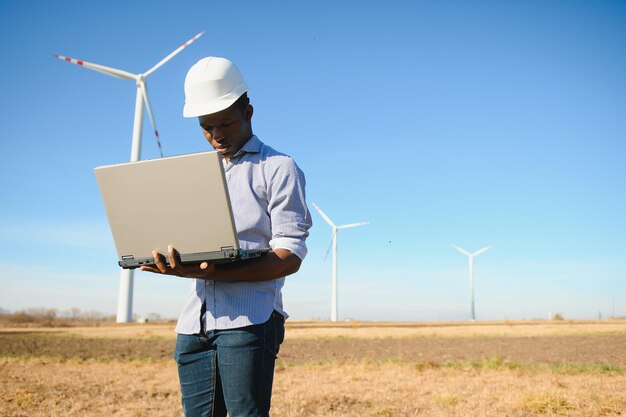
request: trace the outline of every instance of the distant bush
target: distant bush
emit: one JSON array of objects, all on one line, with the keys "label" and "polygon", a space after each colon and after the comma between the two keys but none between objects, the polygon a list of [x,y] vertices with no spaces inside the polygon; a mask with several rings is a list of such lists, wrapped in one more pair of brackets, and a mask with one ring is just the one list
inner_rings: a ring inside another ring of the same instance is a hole
[{"label": "distant bush", "polygon": [[8,317],[8,321],[14,323],[31,323],[35,321],[35,318],[28,314],[23,312],[20,312],[13,314]]},{"label": "distant bush", "polygon": [[[0,308],[0,327],[61,327],[84,326],[99,326],[106,323],[111,323],[116,321],[116,316],[93,310],[85,311],[81,311],[79,308],[74,307],[64,310],[41,308],[30,308],[12,313],[9,311]],[[176,321],[162,316],[158,313],[151,313],[142,318],[135,314],[133,317],[133,322],[150,323],[170,323]]]},{"label": "distant bush", "polygon": [[564,319],[561,313],[557,313],[553,315],[552,320],[555,320],[560,321],[564,320]]},{"label": "distant bush", "polygon": [[38,308],[30,308],[13,313],[8,312],[0,314],[0,325],[11,326],[33,326],[56,327],[65,327],[81,325],[97,325],[103,322],[116,320],[114,316],[108,316],[100,312],[94,311],[82,311],[76,307],[62,311],[56,309]]}]

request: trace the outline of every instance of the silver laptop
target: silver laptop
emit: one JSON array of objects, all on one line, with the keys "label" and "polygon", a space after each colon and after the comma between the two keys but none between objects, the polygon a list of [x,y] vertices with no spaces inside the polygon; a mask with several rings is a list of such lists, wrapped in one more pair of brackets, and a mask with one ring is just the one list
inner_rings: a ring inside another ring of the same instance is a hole
[{"label": "silver laptop", "polygon": [[216,151],[198,153],[98,167],[94,169],[118,255],[118,263],[123,268],[130,269],[145,265],[154,266],[152,251],[156,250],[167,258],[169,244],[179,252],[181,263],[205,261],[222,262],[253,258],[264,254],[270,249],[252,250],[240,250],[221,158]]}]

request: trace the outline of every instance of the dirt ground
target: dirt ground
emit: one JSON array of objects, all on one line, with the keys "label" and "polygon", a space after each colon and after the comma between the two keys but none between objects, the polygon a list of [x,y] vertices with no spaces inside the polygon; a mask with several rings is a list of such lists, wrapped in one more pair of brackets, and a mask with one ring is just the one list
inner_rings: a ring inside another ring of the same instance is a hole
[{"label": "dirt ground", "polygon": [[[363,360],[417,362],[472,361],[488,358],[498,358],[504,361],[523,364],[538,363],[565,363],[588,364],[602,363],[626,367],[626,333],[611,335],[547,336],[523,337],[498,337],[478,338],[468,337],[444,338],[432,337],[375,339],[352,338],[286,339],[281,348],[280,357],[285,363],[294,364],[329,362],[357,362]],[[0,332],[0,357],[48,357],[85,360],[95,358],[99,360],[152,359],[158,360],[171,358],[174,346],[174,339],[90,338],[57,333],[35,332]]]},{"label": "dirt ground", "polygon": [[[567,323],[542,325],[510,324],[427,326],[346,324],[339,326],[297,322],[290,325],[277,362],[272,412],[275,417],[390,416],[509,416],[513,417],[552,416],[590,417],[626,415],[626,321],[606,326],[587,323],[578,326]],[[176,368],[171,358],[174,344],[172,325],[164,326],[114,326],[102,329],[0,329],[0,416],[15,417],[59,416],[181,416]]]}]

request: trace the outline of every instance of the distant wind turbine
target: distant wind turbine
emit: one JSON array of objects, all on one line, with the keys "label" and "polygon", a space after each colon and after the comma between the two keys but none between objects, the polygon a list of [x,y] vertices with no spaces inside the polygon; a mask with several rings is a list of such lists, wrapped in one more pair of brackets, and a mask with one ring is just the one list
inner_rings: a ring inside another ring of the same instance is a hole
[{"label": "distant wind turbine", "polygon": [[[158,132],[147,93],[146,78],[205,33],[203,31],[186,42],[171,53],[147,71],[141,74],[135,74],[125,71],[55,54],[53,56],[59,59],[82,66],[86,68],[106,74],[117,78],[124,79],[135,80],[137,91],[136,97],[130,162],[134,162],[140,160],[143,119],[143,106],[145,104],[154,132],[161,157],[163,156],[161,145]],[[133,276],[133,269],[121,269],[120,278],[120,287],[118,301],[117,322],[132,322]]]},{"label": "distant wind turbine", "polygon": [[489,250],[493,246],[488,246],[481,249],[471,254],[467,251],[453,243],[452,242],[452,246],[460,252],[468,256],[469,260],[469,282],[471,298],[470,304],[471,312],[471,320],[475,322],[475,314],[474,291],[473,263],[473,258]]},{"label": "distant wind turbine", "polygon": [[332,291],[331,314],[331,321],[336,322],[338,319],[338,307],[337,284],[337,240],[338,230],[370,224],[366,222],[353,223],[339,226],[335,225],[325,213],[312,201],[312,204],[322,217],[332,228],[332,237],[333,259],[332,282]]}]

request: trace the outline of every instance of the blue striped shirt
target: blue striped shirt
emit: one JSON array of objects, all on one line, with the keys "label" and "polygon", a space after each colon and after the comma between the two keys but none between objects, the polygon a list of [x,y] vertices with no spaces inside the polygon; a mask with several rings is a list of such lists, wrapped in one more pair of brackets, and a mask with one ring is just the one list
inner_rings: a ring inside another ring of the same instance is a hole
[{"label": "blue striped shirt", "polygon": [[[230,196],[239,243],[242,249],[270,248],[274,250],[279,248],[287,249],[303,260],[307,252],[305,243],[312,220],[305,202],[305,177],[293,159],[263,144],[256,136],[252,136],[229,161],[222,159]],[[178,320],[176,332],[182,334],[198,334],[201,330],[202,305],[205,304],[204,325],[205,330],[237,328],[266,322],[274,310],[288,317],[283,307],[281,290],[284,284],[284,278],[258,282],[236,282],[224,280],[193,280],[190,296]]]}]

